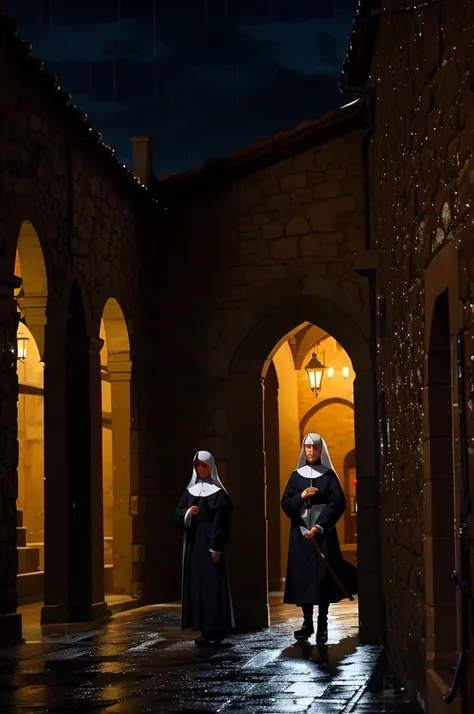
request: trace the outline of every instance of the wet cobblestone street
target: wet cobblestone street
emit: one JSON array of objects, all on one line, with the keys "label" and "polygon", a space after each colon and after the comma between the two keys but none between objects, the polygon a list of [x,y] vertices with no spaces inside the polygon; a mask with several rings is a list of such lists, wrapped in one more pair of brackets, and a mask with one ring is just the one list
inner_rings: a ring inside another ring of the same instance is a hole
[{"label": "wet cobblestone street", "polygon": [[180,606],[154,606],[118,615],[97,630],[77,634],[48,636],[9,650],[0,650],[0,710],[2,714],[52,712],[90,712],[116,714],[139,714],[147,712],[254,712],[258,713],[301,712],[324,714],[357,713],[417,714],[420,710],[394,682],[384,665],[384,659],[379,647],[359,645],[357,635],[357,608],[349,602],[335,606],[330,611],[330,639],[327,647],[294,646],[292,632],[300,622],[298,609],[274,603],[271,628],[262,632],[235,636],[219,647],[195,648],[192,633],[179,631]]}]

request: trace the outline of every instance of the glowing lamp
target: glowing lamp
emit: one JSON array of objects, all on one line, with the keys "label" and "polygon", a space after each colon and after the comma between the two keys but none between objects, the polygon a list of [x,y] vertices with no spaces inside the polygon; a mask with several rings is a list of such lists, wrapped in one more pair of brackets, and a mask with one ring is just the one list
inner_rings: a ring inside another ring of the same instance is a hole
[{"label": "glowing lamp", "polygon": [[319,360],[317,356],[313,353],[312,357],[304,369],[307,371],[310,387],[317,398],[321,389],[322,381],[324,372],[327,368],[325,364]]},{"label": "glowing lamp", "polygon": [[328,378],[332,378],[334,375],[334,369],[331,365],[328,369]]},{"label": "glowing lamp", "polygon": [[350,371],[348,367],[346,366],[345,365],[342,369],[342,374],[344,378],[347,378],[349,375]]},{"label": "glowing lamp", "polygon": [[26,359],[28,347],[29,338],[23,336],[21,337],[17,337],[17,359],[22,362]]}]

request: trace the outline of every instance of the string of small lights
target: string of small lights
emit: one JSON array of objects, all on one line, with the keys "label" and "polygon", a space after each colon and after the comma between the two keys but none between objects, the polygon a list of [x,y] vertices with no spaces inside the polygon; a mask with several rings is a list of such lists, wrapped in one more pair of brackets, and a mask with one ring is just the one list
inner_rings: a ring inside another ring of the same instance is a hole
[{"label": "string of small lights", "polygon": [[103,142],[101,133],[90,126],[87,114],[81,111],[72,101],[72,95],[62,91],[57,78],[44,70],[44,62],[31,55],[32,44],[22,39],[19,34],[17,22],[10,18],[6,18],[0,14],[0,32],[6,53],[32,78],[38,88],[47,94],[49,99],[56,107],[64,112],[65,117],[77,127],[77,138],[96,146],[102,153],[102,158],[109,162],[116,169],[120,170],[119,176],[126,179],[129,185],[139,188],[144,194],[148,194],[150,201],[157,204],[159,200],[155,197],[149,187],[140,181],[116,156],[116,149]]},{"label": "string of small lights", "polygon": [[372,10],[372,15],[379,17],[384,17],[396,15],[399,15],[403,13],[407,13],[414,12],[428,8],[432,6],[446,2],[446,0],[428,0],[425,2],[419,3],[419,4],[393,10],[386,10],[379,8]]},{"label": "string of small lights", "polygon": [[[474,289],[463,253],[459,229],[464,225],[472,226],[471,195],[474,178],[469,141],[460,137],[466,121],[465,106],[473,95],[467,90],[463,95],[462,59],[467,69],[467,58],[473,50],[473,42],[465,42],[469,29],[460,17],[447,21],[445,0],[417,3],[390,12],[374,8],[375,3],[362,0],[359,4],[342,73],[344,80],[362,55],[361,44],[377,32],[379,36],[366,84],[376,89],[376,132],[371,143],[373,246],[383,257],[383,266],[378,276],[378,302],[387,304],[386,337],[377,339],[378,380],[383,407],[379,414],[381,469],[380,504],[384,519],[382,523],[382,539],[388,546],[383,570],[389,596],[394,600],[387,625],[393,639],[406,651],[406,626],[401,624],[398,582],[406,583],[406,597],[403,601],[403,623],[409,622],[408,647],[411,657],[419,660],[420,672],[424,665],[424,569],[422,551],[425,487],[424,425],[425,321],[424,269],[445,244],[452,240],[459,250],[461,298],[464,302],[466,336],[474,335]],[[474,388],[474,352],[470,360],[471,395]],[[464,46],[462,58],[455,53],[462,40]],[[473,399],[468,405],[473,419]],[[459,26],[453,30],[454,19]]]}]

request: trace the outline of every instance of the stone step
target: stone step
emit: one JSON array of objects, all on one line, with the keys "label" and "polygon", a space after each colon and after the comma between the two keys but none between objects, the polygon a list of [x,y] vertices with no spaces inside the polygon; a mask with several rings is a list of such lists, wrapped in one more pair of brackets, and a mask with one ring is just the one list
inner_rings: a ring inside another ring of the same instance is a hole
[{"label": "stone step", "polygon": [[45,569],[44,564],[44,543],[42,542],[33,542],[33,541],[26,544],[30,547],[38,548],[39,552],[39,567],[40,571]]},{"label": "stone step", "polygon": [[27,545],[26,536],[26,528],[24,527],[17,527],[17,547],[23,547]]},{"label": "stone step", "polygon": [[39,571],[39,563],[40,557],[39,548],[35,547],[27,546],[25,547],[17,547],[18,555],[18,574],[33,573]]},{"label": "stone step", "polygon": [[21,605],[43,601],[44,593],[44,570],[35,572],[19,574],[17,577],[17,586],[18,604]]},{"label": "stone step", "polygon": [[17,527],[23,527],[23,513],[21,510],[17,510]]}]

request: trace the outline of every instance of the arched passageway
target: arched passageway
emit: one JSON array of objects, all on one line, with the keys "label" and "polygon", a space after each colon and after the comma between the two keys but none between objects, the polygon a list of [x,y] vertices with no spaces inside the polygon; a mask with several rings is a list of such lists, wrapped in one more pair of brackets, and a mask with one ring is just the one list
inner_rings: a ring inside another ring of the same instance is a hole
[{"label": "arched passageway", "polygon": [[[309,431],[322,434],[327,444],[334,467],[339,476],[346,498],[347,508],[337,525],[338,536],[344,555],[355,564],[357,529],[348,527],[354,524],[355,498],[351,498],[352,494],[351,484],[347,483],[345,464],[347,455],[351,452],[355,454],[353,387],[354,374],[349,356],[331,335],[310,324],[303,324],[292,330],[270,355],[271,361],[263,380],[263,407],[267,502],[269,590],[274,600],[281,598],[285,585],[290,523],[280,506],[281,497],[291,473],[296,467],[300,452],[302,436]],[[312,390],[305,367],[316,352],[326,368],[322,372],[321,389],[316,396]],[[354,463],[352,478],[356,479]]]},{"label": "arched passageway", "polygon": [[350,357],[356,377],[354,382],[355,436],[358,487],[359,613],[361,639],[367,642],[379,642],[381,638],[380,564],[377,539],[378,527],[376,504],[377,498],[374,394],[369,345],[356,319],[329,298],[307,295],[274,308],[258,321],[242,341],[231,364],[227,389],[227,406],[228,424],[226,444],[227,462],[227,478],[238,510],[246,514],[245,520],[235,520],[232,548],[234,594],[237,615],[242,627],[256,628],[268,626],[267,492],[264,440],[263,410],[265,379],[272,356],[290,332],[303,323],[315,324],[324,332],[333,336]]},{"label": "arched passageway", "polygon": [[31,221],[23,221],[19,231],[15,257],[14,275],[21,280],[21,285],[14,290],[18,319],[17,348],[18,404],[17,412],[18,432],[18,487],[17,510],[17,539],[18,561],[17,592],[19,604],[42,601],[44,586],[44,401],[43,364],[48,286],[45,262],[38,235]]},{"label": "arched passageway", "polygon": [[66,309],[58,305],[48,311],[45,368],[45,466],[46,470],[45,507],[45,596],[41,619],[43,625],[90,621],[106,616],[107,607],[104,598],[102,459],[100,356],[102,341],[92,335],[91,322],[79,283],[73,279]]},{"label": "arched passageway", "polygon": [[132,519],[130,513],[131,482],[130,477],[131,460],[130,447],[130,429],[131,425],[130,402],[130,386],[131,370],[130,347],[127,325],[119,304],[114,298],[110,298],[105,305],[100,330],[100,337],[104,342],[101,353],[103,475],[105,587],[107,593],[116,594],[132,594]]}]

